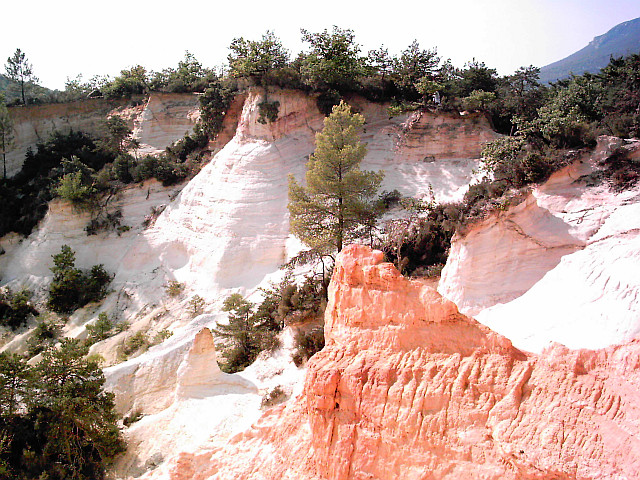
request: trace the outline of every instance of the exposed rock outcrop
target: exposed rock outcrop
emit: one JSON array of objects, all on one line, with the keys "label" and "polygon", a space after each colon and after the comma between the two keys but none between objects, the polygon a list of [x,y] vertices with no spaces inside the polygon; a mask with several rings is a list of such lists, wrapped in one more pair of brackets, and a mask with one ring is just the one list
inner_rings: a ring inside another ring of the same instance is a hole
[{"label": "exposed rock outcrop", "polygon": [[457,304],[464,313],[476,316],[478,320],[510,338],[518,347],[539,352],[552,341],[574,348],[601,348],[630,340],[640,333],[640,287],[636,274],[640,269],[640,188],[614,193],[605,182],[598,182],[599,162],[623,145],[640,156],[640,142],[628,142],[612,137],[601,137],[595,152],[584,155],[572,164],[556,173],[545,183],[536,188],[518,205],[491,215],[485,220],[473,226],[462,236],[455,236],[438,290]]},{"label": "exposed rock outcrop", "polygon": [[149,97],[141,114],[135,118],[133,135],[140,143],[140,153],[158,153],[163,151],[166,147],[182,138],[187,134],[192,132],[194,126],[200,116],[198,95],[192,94],[162,93],[153,93]]},{"label": "exposed rock outcrop", "polygon": [[144,478],[149,479],[197,480],[212,479],[463,479],[579,479],[604,478],[631,479],[640,476],[640,406],[637,387],[640,383],[640,342],[599,351],[569,351],[558,345],[541,356],[528,355],[514,348],[508,340],[458,312],[455,306],[418,281],[404,278],[389,264],[381,263],[382,253],[351,245],[339,256],[330,288],[330,300],[326,314],[326,347],[310,361],[303,394],[295,400],[267,412],[252,428],[232,439],[228,445],[204,451],[181,454]]},{"label": "exposed rock outcrop", "polygon": [[[238,394],[236,404],[228,394],[201,398],[176,396],[178,372],[197,332],[216,323],[221,300],[232,291],[250,293],[281,267],[282,263],[300,250],[290,239],[287,206],[287,174],[303,177],[307,159],[314,149],[315,133],[321,129],[323,118],[314,101],[301,91],[269,90],[269,100],[280,102],[278,120],[264,125],[257,122],[259,104],[265,97],[261,88],[236,99],[228,111],[223,134],[209,148],[217,153],[188,184],[165,189],[155,182],[126,189],[113,205],[123,208],[122,224],[131,227],[127,232],[108,231],[88,238],[84,232],[87,216],[76,216],[69,205],[55,202],[40,227],[20,243],[13,237],[0,240],[8,253],[1,256],[2,282],[27,283],[42,294],[50,277],[51,256],[67,243],[76,253],[78,266],[84,268],[99,262],[116,275],[111,285],[114,291],[99,308],[131,321],[131,329],[95,345],[92,351],[103,354],[112,365],[125,337],[139,331],[151,333],[169,327],[174,336],[138,357],[106,370],[108,388],[115,393],[119,412],[130,414],[138,410],[147,415],[130,429],[131,448],[122,470],[138,476],[157,453],[179,451],[174,437],[190,430],[197,432],[191,445],[194,449],[214,434],[203,432],[206,412],[220,412],[218,416],[206,418],[225,426],[220,431],[234,431],[228,424],[253,421],[259,413],[261,396],[253,392]],[[369,149],[362,168],[386,171],[383,188],[418,197],[434,192],[438,200],[460,199],[475,175],[476,160],[465,146],[466,121],[492,135],[489,125],[475,122],[469,116],[446,120],[453,134],[438,129],[431,141],[453,157],[424,162],[424,158],[433,154],[430,143],[410,139],[412,155],[409,159],[398,145],[406,132],[407,115],[389,118],[385,107],[354,98],[353,107],[364,115],[367,122],[362,137]],[[205,299],[212,314],[192,319],[187,313],[188,297],[196,293]],[[82,336],[84,323],[98,312],[94,308],[73,317],[65,334]],[[186,285],[183,297],[168,298],[163,287],[169,279]],[[269,374],[253,373],[255,378],[282,378],[277,372],[292,365],[290,358],[281,358]],[[279,385],[249,380],[259,385],[261,395]],[[158,214],[155,222],[144,222],[152,207]],[[288,377],[281,382],[289,386],[295,383]],[[194,385],[178,391],[198,391]]]},{"label": "exposed rock outcrop", "polygon": [[174,451],[194,448],[208,443],[213,435],[217,442],[222,442],[246,428],[259,416],[260,399],[257,385],[242,376],[223,373],[216,362],[216,352],[211,331],[206,327],[197,333],[192,341],[164,346],[172,351],[171,355],[155,353],[152,362],[138,358],[108,369],[106,388],[115,393],[118,411],[131,417],[136,415],[142,418],[125,431],[129,450],[117,459],[115,469],[122,474],[138,476],[155,467]]},{"label": "exposed rock outcrop", "polygon": [[16,174],[22,166],[28,148],[34,148],[36,143],[47,140],[52,131],[67,133],[72,130],[81,132],[100,138],[105,134],[104,121],[110,115],[116,114],[122,116],[134,131],[133,136],[141,142],[140,153],[157,153],[192,131],[199,116],[199,100],[196,94],[151,93],[144,104],[134,108],[130,107],[131,99],[88,99],[67,103],[13,107],[9,110],[14,123],[14,144],[7,154],[7,173],[10,177]]},{"label": "exposed rock outcrop", "polygon": [[102,133],[102,125],[108,114],[115,109],[124,107],[129,101],[123,100],[107,100],[101,99],[88,99],[74,102],[54,104],[23,106],[13,107],[9,109],[14,125],[14,142],[12,147],[6,155],[7,165],[7,175],[10,177],[16,174],[21,168],[28,148],[34,148],[37,142],[45,141],[54,130],[67,133],[71,130],[97,135]]}]

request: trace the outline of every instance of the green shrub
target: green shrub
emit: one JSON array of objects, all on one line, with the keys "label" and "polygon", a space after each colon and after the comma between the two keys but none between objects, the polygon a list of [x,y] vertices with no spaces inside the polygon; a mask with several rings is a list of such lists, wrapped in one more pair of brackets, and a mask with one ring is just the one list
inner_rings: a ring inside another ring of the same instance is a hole
[{"label": "green shrub", "polygon": [[324,336],[324,331],[323,327],[317,327],[307,331],[299,331],[295,334],[294,341],[295,351],[292,356],[295,365],[299,367],[307,361],[316,353],[324,348],[325,343]]},{"label": "green shrub", "polygon": [[53,311],[60,313],[70,313],[92,301],[102,300],[107,293],[107,287],[113,277],[100,265],[94,265],[89,272],[85,272],[75,267],[75,254],[68,245],[62,245],[60,253],[53,255],[54,266],[50,268],[54,277],[49,289],[49,296],[47,304]]},{"label": "green shrub", "polygon": [[258,104],[258,108],[259,114],[257,121],[262,124],[272,123],[276,121],[278,117],[280,103],[278,101],[270,102],[266,100]]},{"label": "green shrub", "polygon": [[261,402],[261,408],[267,408],[283,402],[287,397],[286,393],[281,386],[276,386],[266,394],[263,398]]},{"label": "green shrub", "polygon": [[316,99],[316,103],[319,110],[323,115],[327,116],[331,114],[334,106],[339,105],[342,97],[336,90],[327,90],[319,93]]},{"label": "green shrub", "polygon": [[129,415],[128,415],[123,418],[123,426],[128,427],[140,420],[144,417],[144,415],[141,411],[137,410],[136,410]]},{"label": "green shrub", "polygon": [[619,148],[600,163],[604,166],[604,176],[611,187],[614,191],[619,192],[634,187],[640,180],[640,162],[630,158],[628,150]]},{"label": "green shrub", "polygon": [[175,280],[171,280],[164,286],[166,294],[171,297],[176,297],[182,294],[185,288],[184,283],[179,282]]},{"label": "green shrub", "polygon": [[[83,133],[71,131],[68,135],[54,131],[46,141],[38,143],[35,150],[28,149],[22,169],[15,177],[3,180],[0,189],[0,237],[12,231],[26,235],[30,233],[35,225],[43,218],[48,209],[48,203],[56,194],[55,189],[60,186],[60,180],[65,174],[70,175],[62,184],[62,193],[73,199],[81,198],[91,191],[91,179],[86,177],[86,172],[99,170],[114,158],[98,148],[93,140]],[[82,171],[82,181],[78,182],[77,171]],[[79,188],[73,188],[79,184]]]},{"label": "green shrub", "polygon": [[26,324],[29,317],[38,315],[38,311],[30,304],[31,292],[27,289],[23,289],[13,294],[9,289],[0,290],[0,326],[7,326],[14,330]]},{"label": "green shrub", "polygon": [[106,231],[115,230],[121,233],[121,229],[126,227],[128,231],[129,227],[121,226],[122,211],[121,209],[117,209],[111,212],[105,211],[100,211],[96,217],[91,219],[85,228],[85,230],[88,236],[95,235],[101,231]]},{"label": "green shrub", "polygon": [[28,356],[32,357],[40,353],[55,344],[60,336],[62,330],[60,325],[52,318],[42,316],[37,319],[39,322],[27,340],[27,348]]},{"label": "green shrub", "polygon": [[188,304],[189,306],[189,311],[194,318],[199,315],[203,313],[206,306],[205,300],[197,294],[190,299]]},{"label": "green shrub", "polygon": [[79,170],[77,172],[65,174],[59,181],[57,185],[54,189],[56,195],[77,205],[82,205],[92,198],[96,191],[91,185],[87,185],[83,183],[82,174]]},{"label": "green shrub", "polygon": [[428,267],[446,262],[452,237],[456,230],[461,226],[465,216],[465,210],[461,204],[443,204],[445,205],[430,206],[425,216],[417,217],[408,220],[403,219],[390,222],[385,229],[386,239],[377,247],[384,252],[388,260],[393,262],[401,273],[409,275],[419,273]]},{"label": "green shrub", "polygon": [[151,342],[152,345],[156,345],[161,343],[165,340],[171,337],[173,334],[170,330],[166,329],[163,329],[158,332],[155,335],[152,341]]},{"label": "green shrub", "polygon": [[98,316],[97,320],[92,324],[87,324],[85,327],[88,333],[86,341],[86,345],[89,346],[106,339],[121,332],[130,326],[127,322],[122,322],[118,323],[108,317],[108,316],[105,312],[101,312]]},{"label": "green shrub", "polygon": [[123,342],[123,346],[122,353],[127,357],[135,353],[140,352],[144,352],[151,346],[151,342],[148,337],[146,333],[142,331],[139,331],[134,334],[130,336]]},{"label": "green shrub", "polygon": [[37,366],[31,366],[19,355],[0,354],[0,474],[2,478],[21,480],[33,479],[62,480],[101,480],[105,478],[106,467],[117,455],[125,450],[125,444],[118,427],[113,394],[102,391],[105,379],[97,362],[86,358],[89,349],[74,339],[63,339],[58,348],[49,347],[44,351],[42,360]]}]

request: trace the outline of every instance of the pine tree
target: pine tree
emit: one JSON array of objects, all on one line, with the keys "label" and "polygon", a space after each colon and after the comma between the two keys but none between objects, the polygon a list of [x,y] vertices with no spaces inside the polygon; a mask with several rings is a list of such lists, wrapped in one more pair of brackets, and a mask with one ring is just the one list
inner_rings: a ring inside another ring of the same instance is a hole
[{"label": "pine tree", "polygon": [[212,331],[217,335],[227,340],[227,344],[221,353],[226,361],[225,370],[231,373],[241,370],[251,364],[260,350],[260,342],[259,333],[254,323],[253,304],[245,299],[242,295],[235,293],[225,299],[222,310],[228,313],[228,324],[220,324]]},{"label": "pine tree", "polygon": [[356,227],[370,224],[371,216],[377,216],[377,207],[373,199],[383,179],[383,172],[361,171],[359,166],[366,153],[366,148],[359,140],[358,132],[364,123],[363,115],[352,114],[348,104],[341,102],[325,120],[323,130],[316,135],[316,150],[307,163],[306,187],[299,185],[293,177],[289,176],[289,204],[291,232],[309,246],[320,251],[328,252],[334,250],[340,251],[344,243],[354,237]]},{"label": "pine tree", "polygon": [[3,178],[7,179],[6,153],[10,150],[14,143],[14,125],[11,117],[5,104],[5,100],[4,95],[0,93],[0,150],[2,154],[3,162]]}]

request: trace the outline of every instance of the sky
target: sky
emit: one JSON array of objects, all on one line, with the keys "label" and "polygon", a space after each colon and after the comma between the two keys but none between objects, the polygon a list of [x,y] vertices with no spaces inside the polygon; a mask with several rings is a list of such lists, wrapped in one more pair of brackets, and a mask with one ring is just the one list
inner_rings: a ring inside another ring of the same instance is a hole
[{"label": "sky", "polygon": [[65,80],[81,74],[85,80],[95,75],[116,76],[123,69],[140,64],[154,71],[176,66],[188,49],[205,67],[216,67],[226,62],[229,44],[236,36],[257,41],[267,29],[273,31],[293,55],[306,48],[300,39],[300,28],[316,33],[335,26],[353,30],[363,52],[385,46],[391,54],[398,54],[416,38],[423,49],[437,47],[439,55],[459,66],[474,58],[497,70],[500,75],[510,74],[522,65],[543,66],[563,58],[587,45],[595,36],[602,35],[619,23],[640,17],[640,0],[412,0],[379,2],[354,0],[325,0],[314,2],[283,0],[199,0],[183,0],[165,4],[159,1],[135,0],[80,1],[76,0],[22,0],[18,2],[3,1],[0,7],[0,59],[3,63],[18,48],[25,52],[41,85],[64,90]]}]

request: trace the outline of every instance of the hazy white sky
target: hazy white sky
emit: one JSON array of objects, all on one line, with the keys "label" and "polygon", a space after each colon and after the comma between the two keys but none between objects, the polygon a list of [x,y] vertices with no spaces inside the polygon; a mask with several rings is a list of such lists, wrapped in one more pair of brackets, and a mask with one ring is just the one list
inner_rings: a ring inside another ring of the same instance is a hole
[{"label": "hazy white sky", "polygon": [[384,45],[395,55],[417,38],[422,48],[437,47],[439,54],[460,66],[474,57],[506,75],[523,65],[543,66],[564,57],[585,46],[594,36],[601,35],[617,24],[640,16],[640,0],[388,0],[384,2],[344,0],[324,0],[313,2],[282,0],[212,0],[208,1],[186,0],[171,2],[140,0],[59,0],[29,0],[13,1],[3,0],[0,9],[0,60],[4,66],[6,59],[19,47],[25,52],[42,84],[50,88],[64,88],[65,78],[83,74],[85,80],[96,74],[116,76],[121,69],[140,64],[151,70],[174,67],[188,49],[208,68],[225,62],[231,40],[235,37],[258,39],[268,29],[274,31],[293,54],[301,50],[300,27],[314,32],[335,26],[353,29],[364,51]]}]

